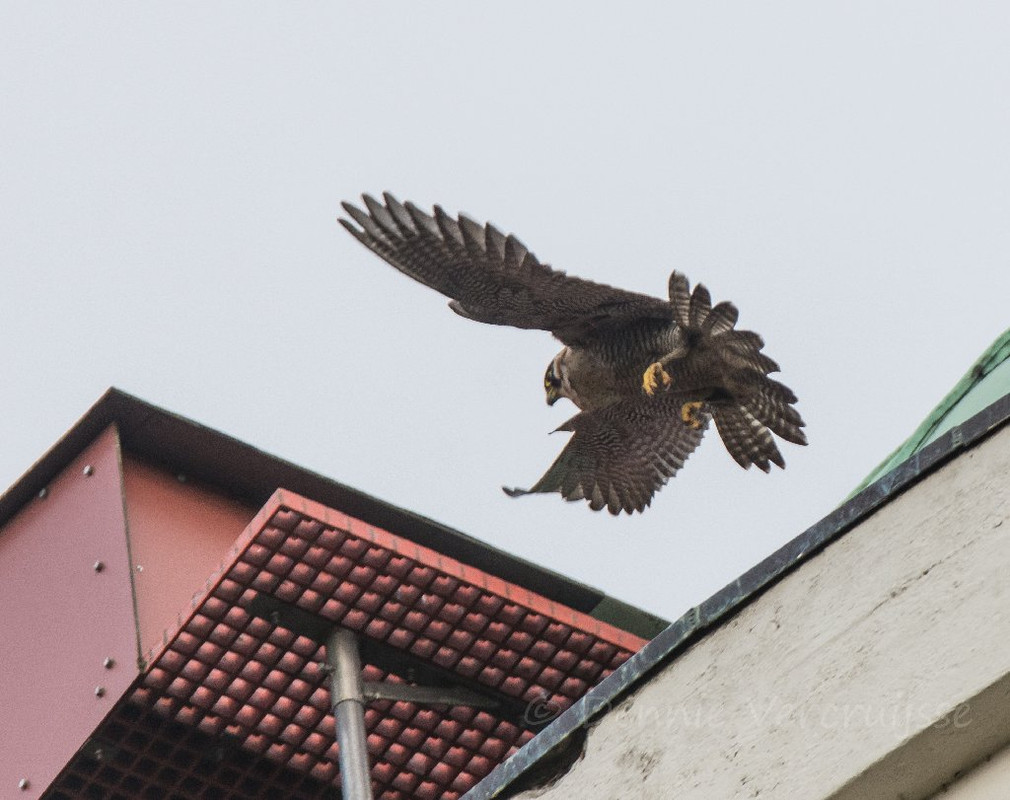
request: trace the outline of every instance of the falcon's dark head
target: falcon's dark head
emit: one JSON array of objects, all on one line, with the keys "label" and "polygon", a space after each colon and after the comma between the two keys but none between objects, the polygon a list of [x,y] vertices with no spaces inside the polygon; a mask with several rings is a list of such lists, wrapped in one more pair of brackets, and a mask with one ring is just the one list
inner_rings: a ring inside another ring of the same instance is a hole
[{"label": "falcon's dark head", "polygon": [[544,386],[547,404],[552,406],[558,400],[563,397],[569,396],[570,387],[568,386],[566,356],[568,352],[567,346],[551,361],[545,373]]}]

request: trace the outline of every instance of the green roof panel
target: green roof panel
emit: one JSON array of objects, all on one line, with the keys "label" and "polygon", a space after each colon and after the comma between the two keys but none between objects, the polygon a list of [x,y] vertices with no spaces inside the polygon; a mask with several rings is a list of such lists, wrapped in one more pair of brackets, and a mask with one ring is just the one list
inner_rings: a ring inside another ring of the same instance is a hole
[{"label": "green roof panel", "polygon": [[1010,330],[1007,330],[990,346],[920,425],[911,436],[870,473],[850,494],[850,498],[893,469],[952,428],[960,424],[1001,398],[1010,393]]}]

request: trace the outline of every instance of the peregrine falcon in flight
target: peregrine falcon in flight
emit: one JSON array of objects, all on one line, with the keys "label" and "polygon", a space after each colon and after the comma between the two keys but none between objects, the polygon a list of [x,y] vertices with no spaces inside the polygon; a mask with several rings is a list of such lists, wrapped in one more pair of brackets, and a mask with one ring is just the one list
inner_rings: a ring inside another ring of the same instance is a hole
[{"label": "peregrine falcon in flight", "polygon": [[586,499],[593,511],[605,507],[613,514],[645,510],[655,493],[684,465],[712,419],[730,455],[745,469],[753,465],[766,472],[785,463],[771,434],[798,445],[806,444],[802,418],[793,406],[797,399],[791,389],[769,377],[779,366],[762,352],[763,341],[756,333],[734,329],[739,312],[729,301],[712,305],[709,291],[699,283],[691,290],[687,278],[676,270],[669,276],[669,301],[570,276],[541,263],[517,238],[461,215],[456,220],[436,205],[431,215],[386,193],[383,204],[364,194],[365,211],[348,202],[342,205],[350,219],[338,220],[361,243],[404,274],[450,298],[449,307],[463,317],[485,323],[549,331],[565,345],[548,366],[543,382],[548,405],[567,397],[581,410],[557,429],[573,435],[547,472],[529,489],[504,489],[511,496],[558,491],[566,500]]}]

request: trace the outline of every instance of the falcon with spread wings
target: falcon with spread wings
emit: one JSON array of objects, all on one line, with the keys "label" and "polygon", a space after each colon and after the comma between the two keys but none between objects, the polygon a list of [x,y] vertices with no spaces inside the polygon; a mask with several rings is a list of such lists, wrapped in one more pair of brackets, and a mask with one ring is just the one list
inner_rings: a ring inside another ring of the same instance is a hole
[{"label": "falcon with spread wings", "polygon": [[605,507],[613,514],[645,510],[656,493],[682,466],[700,442],[711,419],[731,456],[744,468],[754,465],[766,472],[785,463],[772,434],[795,444],[807,444],[792,390],[768,376],[780,368],[762,351],[763,341],[756,333],[735,329],[738,311],[729,301],[712,305],[709,291],[699,283],[691,290],[686,276],[674,270],[668,282],[669,301],[573,277],[541,263],[517,238],[461,215],[455,219],[435,205],[433,216],[386,193],[382,203],[364,194],[364,210],[346,202],[342,205],[350,219],[339,220],[362,244],[403,273],[450,298],[449,308],[463,317],[485,323],[549,331],[565,345],[548,366],[543,382],[548,404],[567,397],[581,410],[557,429],[573,434],[555,462],[530,489],[504,489],[511,496],[558,491],[566,500],[586,499],[594,511]]}]

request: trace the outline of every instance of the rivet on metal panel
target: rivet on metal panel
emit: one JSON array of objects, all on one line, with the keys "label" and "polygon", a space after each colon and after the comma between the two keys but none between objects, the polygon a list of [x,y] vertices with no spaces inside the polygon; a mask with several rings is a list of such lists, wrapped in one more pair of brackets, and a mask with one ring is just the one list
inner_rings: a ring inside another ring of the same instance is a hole
[{"label": "rivet on metal panel", "polygon": [[143,572],[143,566],[139,564],[137,564],[135,568],[138,573]]},{"label": "rivet on metal panel", "polygon": [[99,698],[103,698],[107,690],[102,686],[97,686],[94,691],[95,696]]},{"label": "rivet on metal panel", "polygon": [[38,495],[39,499],[45,499],[48,494],[48,490],[45,486],[43,488],[39,490]]},{"label": "rivet on metal panel", "polygon": [[105,566],[103,561],[99,560],[94,562],[93,569],[96,573],[102,572]]},{"label": "rivet on metal panel", "polygon": [[88,478],[94,474],[94,468],[91,464],[87,464],[83,469],[83,475]]},{"label": "rivet on metal panel", "polygon": [[107,669],[112,669],[115,665],[115,660],[111,657],[106,657],[103,661],[103,666]]},{"label": "rivet on metal panel", "polygon": [[26,778],[21,778],[18,784],[18,788],[22,791],[27,791],[30,787],[30,781]]}]

